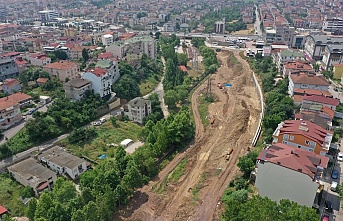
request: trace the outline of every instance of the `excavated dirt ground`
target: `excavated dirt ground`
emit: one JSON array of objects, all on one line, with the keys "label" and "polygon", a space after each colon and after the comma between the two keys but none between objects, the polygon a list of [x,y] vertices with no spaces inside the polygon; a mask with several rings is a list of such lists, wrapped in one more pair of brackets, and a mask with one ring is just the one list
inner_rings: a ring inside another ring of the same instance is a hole
[{"label": "excavated dirt ground", "polygon": [[[208,80],[196,90],[192,96],[192,108],[194,115],[196,127],[196,142],[185,151],[177,155],[159,174],[157,178],[136,192],[130,204],[115,214],[113,220],[148,221],[202,221],[219,220],[220,198],[229,182],[234,179],[239,171],[237,167],[238,158],[246,153],[251,144],[253,137],[258,125],[258,119],[261,109],[257,90],[253,81],[252,73],[247,63],[239,56],[238,52],[221,51],[217,56],[222,64],[217,73],[211,76],[211,88],[210,92],[216,95],[217,101],[209,105],[208,119],[215,119],[215,123],[204,128],[201,122],[198,110],[198,98],[208,91]],[[184,175],[175,183],[164,183],[167,177],[183,159],[187,159]],[[233,86],[222,90],[217,87],[217,83],[229,83]],[[229,147],[234,148],[230,161],[226,161],[226,153]],[[231,53],[241,62],[242,68],[229,58]],[[161,195],[154,190],[162,185],[166,185],[165,190]]]}]

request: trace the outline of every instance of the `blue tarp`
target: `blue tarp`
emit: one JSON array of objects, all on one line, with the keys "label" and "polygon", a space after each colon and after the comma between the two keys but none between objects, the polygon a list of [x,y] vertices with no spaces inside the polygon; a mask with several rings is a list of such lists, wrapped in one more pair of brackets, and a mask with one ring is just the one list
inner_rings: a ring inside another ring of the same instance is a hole
[{"label": "blue tarp", "polygon": [[225,87],[231,87],[233,85],[231,84],[225,84]]},{"label": "blue tarp", "polygon": [[107,158],[107,154],[104,154],[100,156],[99,159],[103,159]]}]

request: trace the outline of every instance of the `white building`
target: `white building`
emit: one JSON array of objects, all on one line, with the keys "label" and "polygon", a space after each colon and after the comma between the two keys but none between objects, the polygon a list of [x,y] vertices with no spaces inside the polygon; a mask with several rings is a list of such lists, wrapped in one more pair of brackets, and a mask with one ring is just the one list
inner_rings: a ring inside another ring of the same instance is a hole
[{"label": "white building", "polygon": [[109,75],[110,75],[112,80],[112,84],[116,82],[119,79],[120,75],[119,67],[118,62],[116,59],[102,59],[97,62],[96,67],[104,69],[108,71]]},{"label": "white building", "polygon": [[102,40],[102,44],[105,46],[109,46],[110,45],[114,42],[114,38],[113,35],[109,34],[104,34],[106,35],[102,35],[101,40]]},{"label": "white building", "polygon": [[342,37],[338,37],[323,35],[309,35],[311,36],[307,36],[305,42],[304,47],[304,51],[307,56],[309,60],[322,60],[325,50],[326,45],[334,44],[335,45],[342,45],[343,43],[343,39]]},{"label": "white building", "polygon": [[102,97],[106,96],[111,94],[111,87],[113,83],[113,79],[110,73],[106,70],[102,68],[95,68],[83,73],[82,78],[87,80],[91,82],[92,86],[92,90],[93,90],[95,94],[99,94]]},{"label": "white building", "polygon": [[313,74],[301,73],[297,74],[292,74],[288,75],[289,77],[289,85],[288,87],[289,93],[292,97],[294,94],[294,89],[300,89],[309,90],[307,89],[322,91],[328,91],[330,83],[322,76],[317,76]]},{"label": "white building", "polygon": [[323,30],[326,31],[334,32],[335,31],[343,31],[343,17],[339,17],[325,16],[323,23]]},{"label": "white building", "polygon": [[45,151],[38,155],[38,159],[41,163],[45,165],[55,172],[61,175],[63,175],[73,180],[77,179],[81,174],[87,170],[86,161],[69,153],[62,149],[62,147],[56,146]]},{"label": "white building", "polygon": [[328,158],[308,151],[292,147],[281,143],[277,143],[266,149],[263,149],[258,158],[255,171],[256,177],[255,185],[258,190],[259,195],[263,197],[267,197],[274,201],[279,201],[283,199],[288,199],[297,203],[308,207],[312,207],[318,190],[320,186],[319,182],[322,178],[323,170],[327,168]]},{"label": "white building", "polygon": [[339,64],[343,64],[343,44],[339,45],[327,45],[325,48],[324,54],[322,60],[325,69],[328,70],[331,66]]},{"label": "white building", "polygon": [[225,32],[225,19],[221,20],[223,21],[216,21],[214,25],[214,31],[215,33],[224,34]]},{"label": "white building", "polygon": [[169,23],[165,23],[163,26],[163,32],[174,32],[175,30],[175,24],[171,22],[167,22]]},{"label": "white building", "polygon": [[128,116],[130,120],[131,120],[138,123],[143,124],[143,119],[151,113],[151,101],[149,100],[144,99],[140,97],[136,97],[128,102],[127,107],[129,107],[125,110],[124,114]]},{"label": "white building", "polygon": [[288,61],[299,60],[305,60],[305,56],[303,52],[296,50],[290,49],[286,49],[288,50],[282,50],[282,51],[277,53],[275,57],[275,62],[277,67],[280,72],[283,70],[283,64]]},{"label": "white building", "polygon": [[40,19],[42,22],[46,22],[51,21],[54,19],[58,18],[59,16],[59,12],[52,10],[45,10],[43,11],[39,11],[38,13],[40,17]]}]

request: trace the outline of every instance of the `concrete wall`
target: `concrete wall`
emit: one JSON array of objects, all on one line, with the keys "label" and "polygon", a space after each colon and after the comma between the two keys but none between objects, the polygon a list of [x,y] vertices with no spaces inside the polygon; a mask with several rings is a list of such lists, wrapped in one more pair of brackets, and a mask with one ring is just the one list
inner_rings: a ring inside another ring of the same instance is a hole
[{"label": "concrete wall", "polygon": [[256,180],[255,185],[258,190],[258,192],[262,197],[266,196],[275,201],[279,201],[282,199],[288,199],[296,202],[301,205],[312,207],[316,194],[318,188],[318,184],[312,181],[312,180],[309,176],[299,172],[291,170],[281,166],[271,163],[263,163],[265,164],[258,163],[258,167]]}]

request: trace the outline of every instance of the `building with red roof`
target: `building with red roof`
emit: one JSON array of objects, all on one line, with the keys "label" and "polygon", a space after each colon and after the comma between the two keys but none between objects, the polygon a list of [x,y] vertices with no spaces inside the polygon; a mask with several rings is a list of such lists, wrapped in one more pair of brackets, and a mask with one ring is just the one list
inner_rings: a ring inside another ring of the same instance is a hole
[{"label": "building with red roof", "polygon": [[294,61],[289,61],[284,64],[283,67],[283,76],[286,77],[290,74],[294,73],[295,72],[299,72],[314,73],[314,70],[308,61],[296,60],[292,60]]},{"label": "building with red roof", "polygon": [[24,59],[20,56],[19,56],[15,58],[15,63],[17,64],[18,68],[18,69],[20,73],[26,70],[28,66],[29,62]]},{"label": "building with red roof", "polygon": [[306,95],[305,97],[304,95],[302,102],[302,106],[308,105],[312,105],[316,104],[325,106],[335,111],[337,106],[339,105],[339,100],[334,98],[327,97],[316,95],[309,95],[311,96]]},{"label": "building with red roof", "polygon": [[48,64],[43,67],[43,70],[49,73],[50,77],[57,77],[60,81],[64,82],[68,79],[71,80],[79,77],[79,67],[77,63],[63,60],[61,60],[61,61]]},{"label": "building with red roof", "polygon": [[303,120],[287,120],[280,123],[276,129],[273,134],[273,144],[278,143],[282,143],[299,148],[322,155],[324,155],[329,151],[333,135],[333,132],[325,129],[318,125],[309,121]]},{"label": "building with red roof", "polygon": [[255,174],[256,178],[255,185],[258,190],[259,195],[263,197],[267,197],[274,201],[279,201],[283,199],[288,199],[297,203],[308,207],[312,207],[314,203],[318,189],[323,188],[319,181],[323,179],[323,172],[326,168],[329,160],[328,157],[323,156],[282,143],[276,143],[261,151],[256,164]]},{"label": "building with red roof", "polygon": [[5,94],[12,94],[12,93],[20,91],[22,89],[19,81],[15,79],[11,79],[13,78],[9,79],[6,79],[3,84],[2,88]]},{"label": "building with red roof", "polygon": [[180,68],[179,69],[183,72],[187,72],[187,70],[186,66],[182,65],[178,67]]},{"label": "building with red roof", "polygon": [[5,97],[0,99],[0,129],[6,130],[7,129],[23,119],[20,110],[20,106],[18,102],[11,100],[7,97]]},{"label": "building with red roof", "polygon": [[97,67],[90,70],[89,70],[82,74],[82,78],[87,80],[91,82],[92,88],[95,94],[99,94],[102,97],[104,97],[111,94],[112,92],[111,87],[113,83],[112,78],[113,77],[110,72],[105,69]]},{"label": "building with red roof", "polygon": [[292,97],[294,94],[294,90],[299,89],[304,89],[304,90],[308,89],[320,91],[328,91],[328,90],[330,83],[322,76],[317,76],[313,74],[303,73],[299,73],[297,74],[290,74],[289,77],[289,86],[288,84],[289,93]]},{"label": "building with red roof", "polygon": [[8,211],[6,208],[1,205],[0,206],[0,219],[1,221],[2,216],[6,214]]}]

